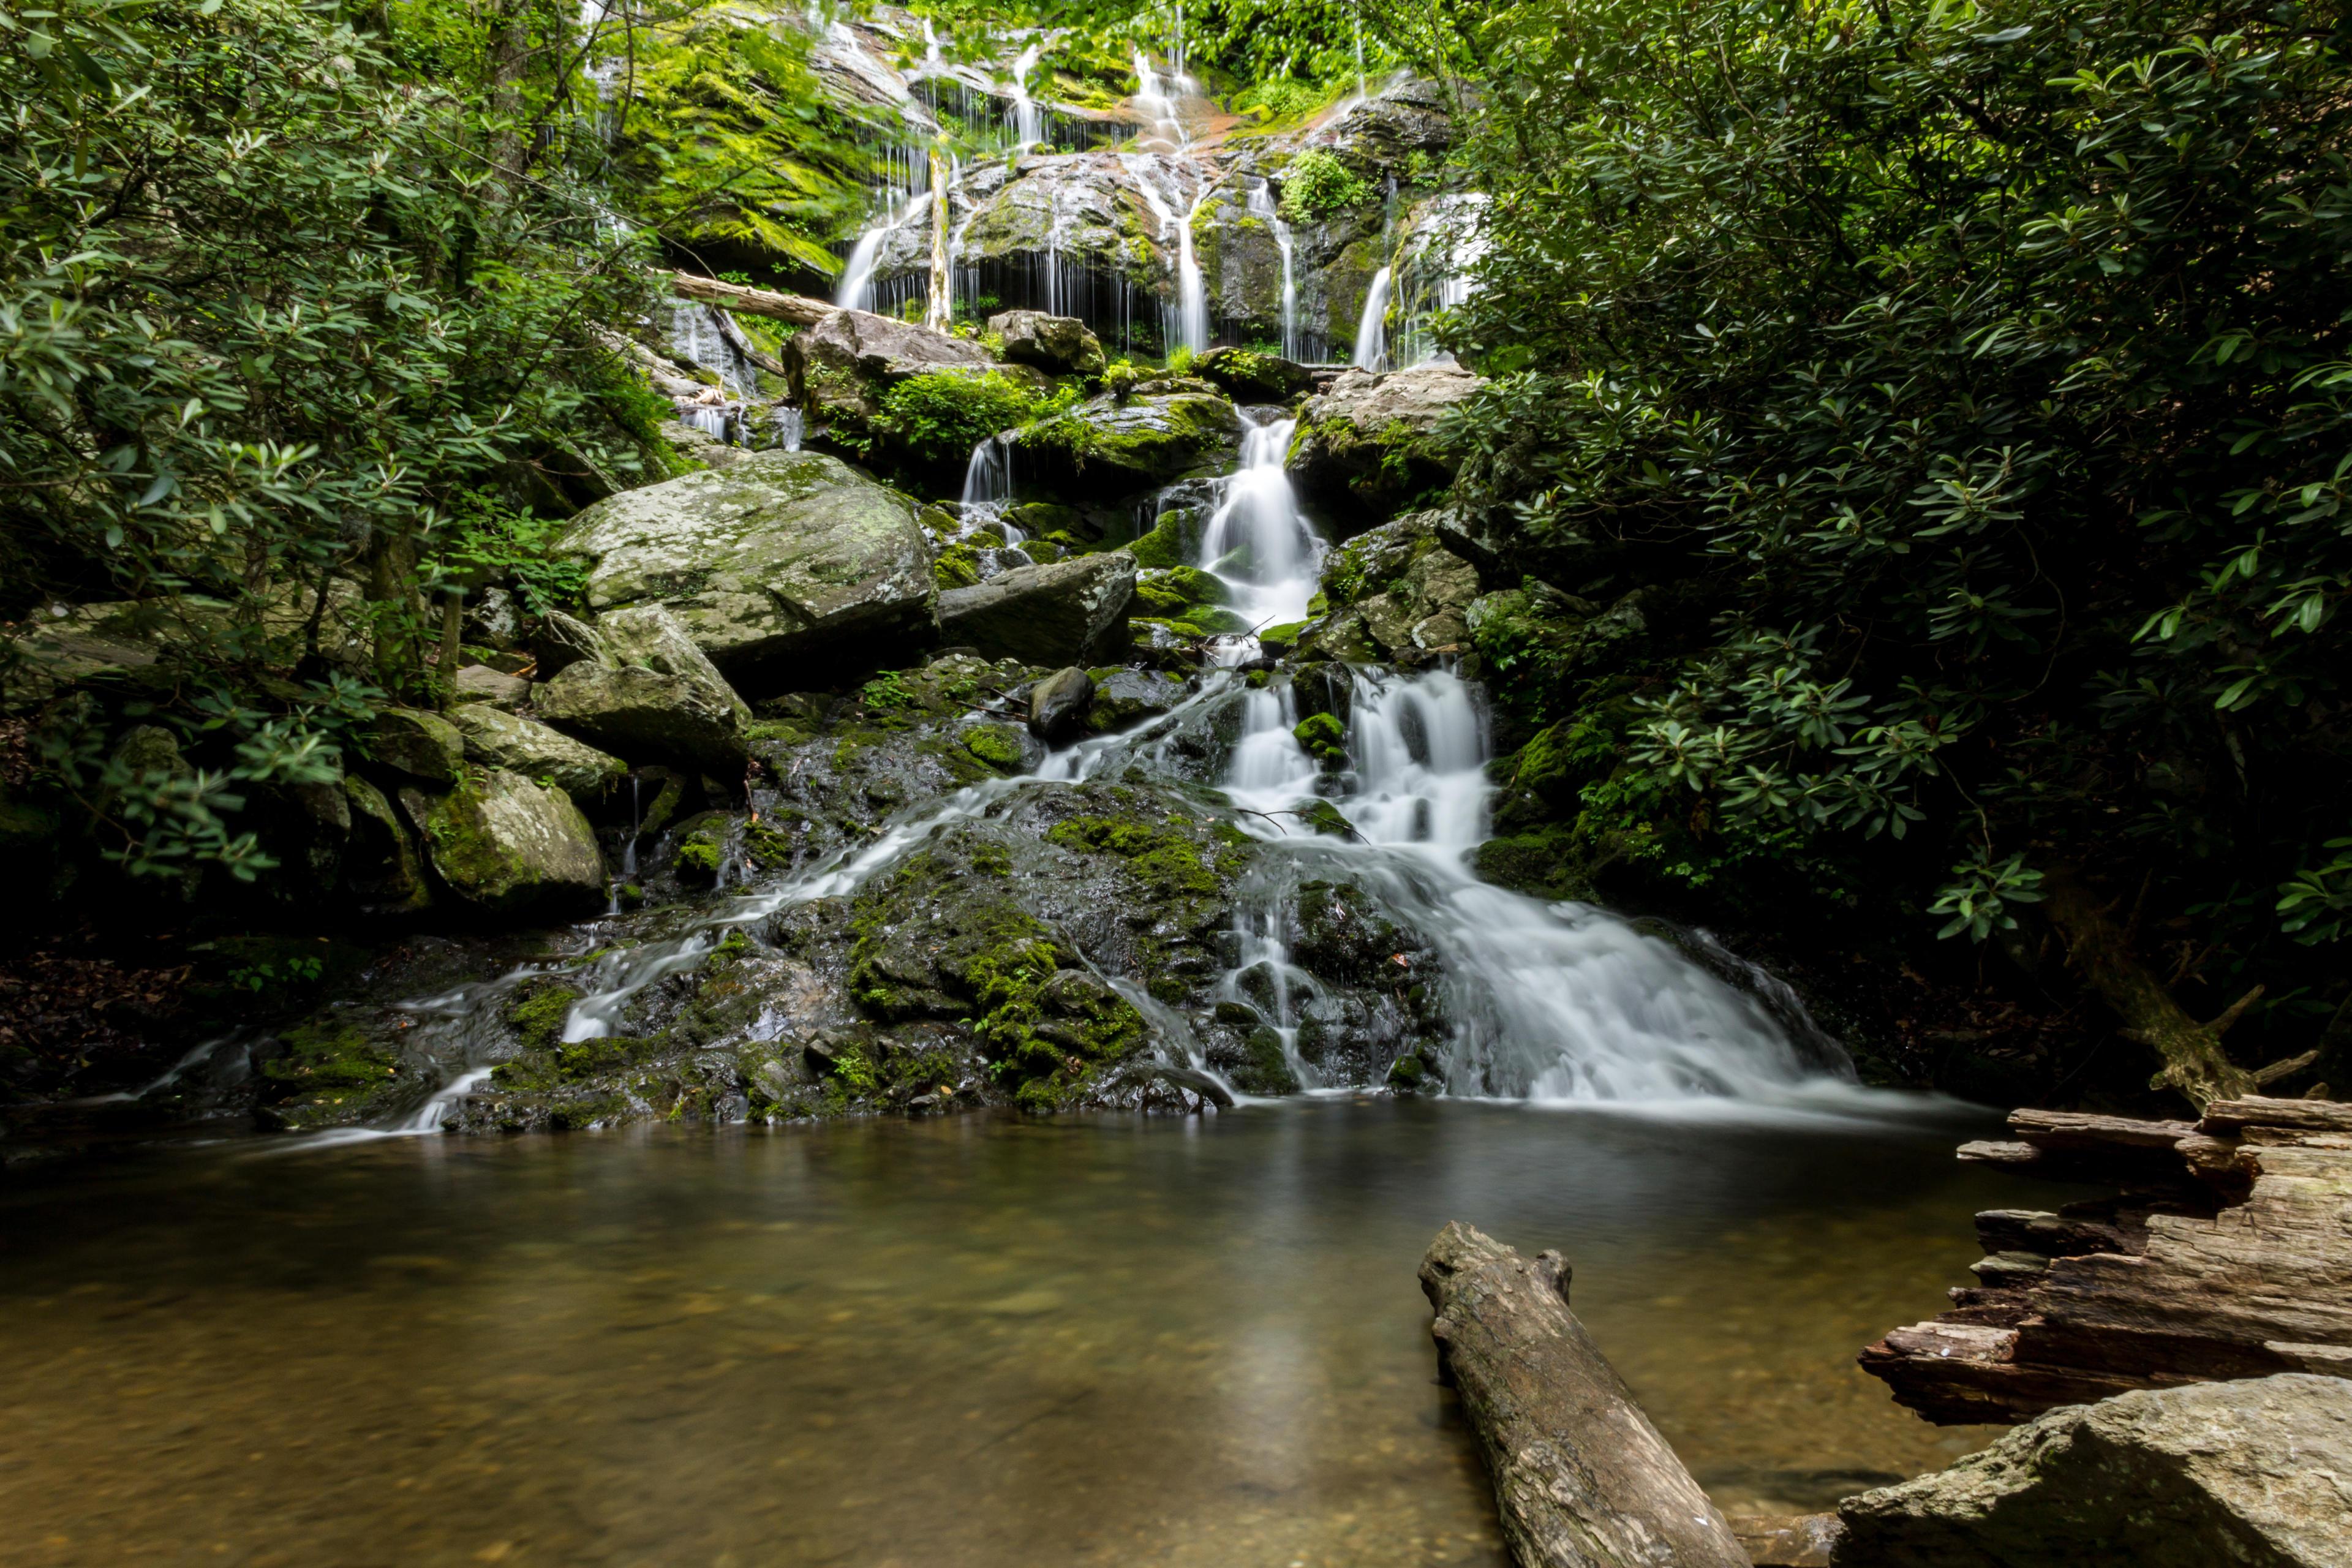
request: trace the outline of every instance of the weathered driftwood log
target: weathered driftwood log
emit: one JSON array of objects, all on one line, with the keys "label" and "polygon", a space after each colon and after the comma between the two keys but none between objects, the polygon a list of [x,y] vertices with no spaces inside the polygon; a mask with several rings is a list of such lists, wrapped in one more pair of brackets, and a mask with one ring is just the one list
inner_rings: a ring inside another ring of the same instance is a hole
[{"label": "weathered driftwood log", "polygon": [[2249,1096],[2213,1103],[2198,1124],[2021,1110],[2010,1119],[2017,1142],[1964,1145],[1960,1158],[2071,1181],[2101,1180],[2128,1189],[2117,1197],[2070,1204],[2055,1213],[2002,1208],[1976,1216],[1987,1257],[1974,1267],[1979,1285],[1953,1290],[1954,1310],[1891,1332],[1861,1353],[1864,1369],[1889,1383],[1898,1401],[1938,1423],[2014,1422],[2131,1390],[2297,1372],[2352,1373],[2352,1104]]},{"label": "weathered driftwood log", "polygon": [[1568,1307],[1569,1268],[1555,1251],[1530,1260],[1458,1221],[1441,1231],[1423,1261],[1419,1278],[1436,1314],[1433,1329],[1445,1373],[1461,1394],[1496,1486],[1506,1540],[1521,1568],[1747,1568],[1748,1559],[1729,1527],[1650,1422]]},{"label": "weathered driftwood log", "polygon": [[671,286],[679,297],[740,312],[785,321],[801,325],[814,325],[837,308],[827,301],[753,288],[680,271],[670,274]]}]

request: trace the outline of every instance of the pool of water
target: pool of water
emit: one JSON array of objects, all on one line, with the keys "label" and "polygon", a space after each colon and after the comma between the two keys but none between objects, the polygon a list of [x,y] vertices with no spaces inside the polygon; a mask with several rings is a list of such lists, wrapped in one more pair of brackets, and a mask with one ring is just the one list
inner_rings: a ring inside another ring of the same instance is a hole
[{"label": "pool of water", "polygon": [[1877,1333],[1932,1313],[1974,1257],[1969,1212],[2021,1199],[2013,1181],[1957,1165],[1951,1149],[1979,1119],[1909,1105],[1888,1118],[1669,1121],[1481,1104],[1343,1100],[1248,1108],[1210,1120],[963,1118],[785,1129],[679,1129],[503,1141],[417,1138],[299,1151],[230,1144],[20,1179],[0,1197],[0,1338],[9,1415],[0,1425],[0,1507],[11,1563],[931,1565],[1383,1565],[1503,1563],[1486,1478],[1435,1367],[1414,1268],[1440,1225],[1464,1218],[1523,1248],[1562,1247],[1575,1266],[1574,1306],[1694,1471],[1727,1510],[1808,1508],[1981,1446],[1989,1432],[1933,1428],[1897,1408],[1852,1359]]}]

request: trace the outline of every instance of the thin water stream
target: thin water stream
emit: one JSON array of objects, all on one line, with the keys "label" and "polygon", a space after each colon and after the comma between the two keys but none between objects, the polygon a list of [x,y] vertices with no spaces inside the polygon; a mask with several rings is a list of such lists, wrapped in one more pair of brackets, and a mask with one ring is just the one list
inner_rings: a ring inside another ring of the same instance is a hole
[{"label": "thin water stream", "polygon": [[1462,1217],[1521,1247],[1561,1247],[1575,1263],[1575,1306],[1670,1439],[1727,1509],[1804,1509],[1979,1446],[1985,1434],[1932,1429],[1852,1365],[1857,1346],[1930,1306],[1975,1256],[1958,1214],[2016,1200],[2011,1184],[1950,1160],[1972,1120],[1712,1126],[1486,1104],[1343,1100],[1253,1107],[1215,1119],[969,1117],[784,1129],[659,1130],[546,1138],[383,1141],[268,1159],[228,1149],[163,1153],[109,1173],[37,1175],[0,1197],[9,1264],[0,1283],[11,1418],[0,1426],[0,1500],[12,1563],[36,1568],[105,1563],[896,1565],[1500,1565],[1487,1481],[1434,1367],[1414,1267],[1438,1226]]}]

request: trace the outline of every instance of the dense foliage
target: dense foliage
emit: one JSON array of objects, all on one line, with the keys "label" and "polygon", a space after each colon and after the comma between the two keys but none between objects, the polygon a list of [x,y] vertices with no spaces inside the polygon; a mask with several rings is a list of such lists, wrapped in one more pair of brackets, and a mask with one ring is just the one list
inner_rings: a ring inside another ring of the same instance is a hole
[{"label": "dense foliage", "polygon": [[[2055,875],[2085,878],[2127,908],[2172,984],[2232,996],[2249,975],[2302,980],[2296,1008],[2337,987],[2279,939],[2332,940],[2352,896],[2346,832],[2343,603],[2352,581],[2352,190],[2344,8],[2291,4],[2191,8],[2162,0],[2000,0],[1960,5],[1533,1],[1490,16],[1475,38],[1496,61],[1475,170],[1491,200],[1482,286],[1455,334],[1497,380],[1461,427],[1468,499],[1506,508],[1532,563],[1572,592],[1599,568],[1674,584],[1680,655],[1650,667],[1617,721],[1652,822],[1693,852],[1788,856],[1876,837],[1872,876],[1933,910],[1948,934],[2004,932]],[[1628,688],[1564,680],[1548,710],[1585,710]]]},{"label": "dense foliage", "polygon": [[[379,689],[405,692],[425,680],[446,507],[487,483],[522,500],[592,496],[634,480],[654,409],[597,330],[648,308],[639,245],[601,219],[532,121],[562,107],[560,81],[532,95],[522,40],[500,32],[471,91],[420,89],[394,56],[330,9],[276,0],[127,5],[93,1],[0,23],[0,569],[12,617],[47,599],[146,601],[171,624],[157,630],[175,652],[168,682],[130,717],[173,727],[207,760],[192,779],[149,779],[132,763],[100,760],[100,714],[68,715],[45,731],[46,763],[61,786],[94,806],[134,866],[166,868],[194,854],[262,867],[251,837],[221,827],[243,784],[300,782],[331,764],[335,734]],[[336,669],[320,658],[321,633],[359,619],[376,653],[372,670]]]}]

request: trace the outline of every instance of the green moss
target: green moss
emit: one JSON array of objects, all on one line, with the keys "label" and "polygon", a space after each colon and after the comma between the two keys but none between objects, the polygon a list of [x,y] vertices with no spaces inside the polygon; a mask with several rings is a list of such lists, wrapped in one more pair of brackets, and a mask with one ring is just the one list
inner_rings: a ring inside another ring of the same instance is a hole
[{"label": "green moss", "polygon": [[1152,529],[1125,546],[1143,568],[1171,569],[1183,564],[1189,552],[1184,536],[1191,514],[1179,509],[1161,513]]},{"label": "green moss", "polygon": [[1109,817],[1079,817],[1059,824],[1047,834],[1048,842],[1084,852],[1107,852],[1125,858],[1132,874],[1154,893],[1163,898],[1212,897],[1221,890],[1215,869],[1202,859],[1199,847],[1183,832],[1128,818]]},{"label": "green moss", "polygon": [[992,767],[1006,773],[1019,771],[1025,759],[1025,750],[1013,736],[1008,726],[989,724],[976,726],[965,732],[962,743],[968,753]]},{"label": "green moss", "polygon": [[1334,715],[1326,712],[1312,714],[1294,727],[1294,737],[1308,754],[1325,763],[1344,762],[1347,754],[1345,724]]},{"label": "green moss", "polygon": [[1208,629],[1197,622],[1160,616],[1131,616],[1131,624],[1138,626],[1158,626],[1166,629],[1174,636],[1186,642],[1199,642],[1210,636]]},{"label": "green moss", "polygon": [[1301,1087],[1284,1053],[1281,1037],[1273,1028],[1261,1026],[1252,1030],[1243,1043],[1244,1062],[1230,1074],[1234,1087],[1244,1093],[1262,1095],[1284,1095],[1297,1092]]},{"label": "green moss", "polygon": [[500,1015],[527,1051],[541,1050],[559,1044],[570,1012],[583,994],[572,987],[551,982],[537,982],[521,988],[507,1003]]},{"label": "green moss", "polygon": [[1355,829],[1342,812],[1329,800],[1316,799],[1296,808],[1293,815],[1297,821],[1319,836],[1328,836],[1352,839],[1357,837]]},{"label": "green moss", "polygon": [[731,820],[721,814],[711,813],[691,824],[678,846],[674,859],[674,869],[681,880],[706,884],[715,879],[725,858]]},{"label": "green moss", "polygon": [[[660,1056],[669,1044],[666,1035],[646,1037],[609,1037],[572,1042],[556,1042],[492,1068],[490,1083],[501,1090],[545,1093],[628,1069]],[[583,1117],[564,1125],[586,1127],[604,1116]]]},{"label": "green moss", "polygon": [[368,1089],[382,1087],[396,1078],[397,1067],[394,1053],[374,1042],[355,1025],[320,1020],[299,1025],[278,1037],[286,1048],[262,1062],[262,1076],[278,1085],[301,1089]]}]

